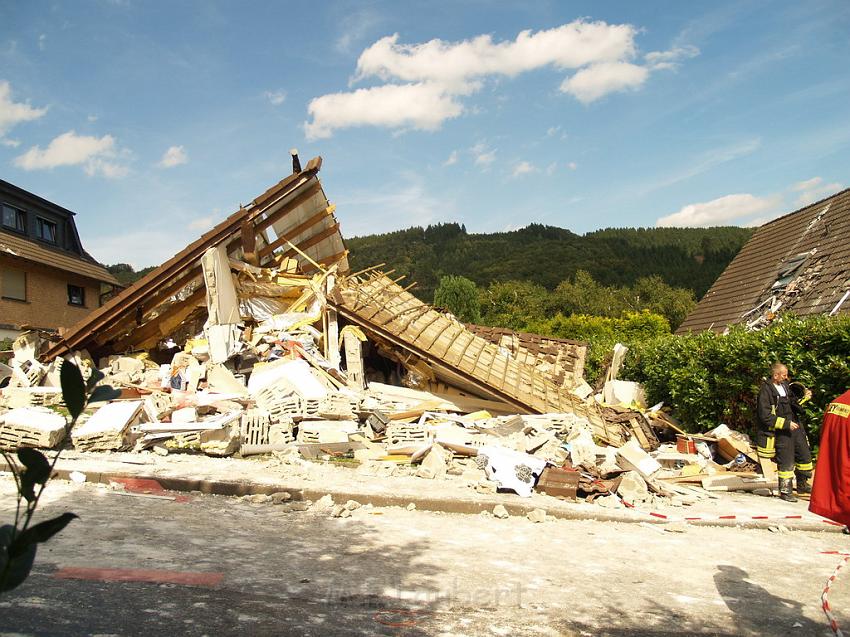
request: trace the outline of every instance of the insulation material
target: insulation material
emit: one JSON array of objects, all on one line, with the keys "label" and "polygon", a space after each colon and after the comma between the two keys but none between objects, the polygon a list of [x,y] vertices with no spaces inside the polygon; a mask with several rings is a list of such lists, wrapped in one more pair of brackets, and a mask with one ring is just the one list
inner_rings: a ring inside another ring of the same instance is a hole
[{"label": "insulation material", "polygon": [[238,331],[236,325],[240,323],[239,304],[227,254],[222,246],[208,248],[202,258],[202,264],[205,287],[208,316],[205,326],[205,333],[209,343],[211,360],[215,363],[224,362],[239,349]]},{"label": "insulation material", "polygon": [[13,449],[19,447],[31,447],[52,448],[64,438],[66,422],[65,418],[50,409],[39,407],[21,407],[11,410],[0,417],[0,448],[7,449]]},{"label": "insulation material", "polygon": [[75,448],[82,450],[119,450],[128,448],[130,444],[129,437],[130,426],[135,423],[145,404],[141,401],[119,401],[108,403],[99,408],[86,422],[74,428],[71,435]]},{"label": "insulation material", "polygon": [[500,488],[512,490],[522,497],[530,497],[535,484],[546,466],[546,461],[527,454],[495,446],[480,447],[476,460],[477,466],[486,472],[488,479],[498,483]]}]

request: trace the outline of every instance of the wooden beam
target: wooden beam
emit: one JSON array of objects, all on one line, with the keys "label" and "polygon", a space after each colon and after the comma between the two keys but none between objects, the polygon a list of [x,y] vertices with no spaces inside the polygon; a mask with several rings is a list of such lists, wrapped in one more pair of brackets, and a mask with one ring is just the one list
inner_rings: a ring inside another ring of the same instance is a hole
[{"label": "wooden beam", "polygon": [[160,329],[161,325],[182,312],[187,309],[191,311],[198,302],[204,298],[207,290],[202,286],[184,300],[176,303],[171,306],[161,314],[146,323],[116,343],[115,346],[116,351],[123,351],[129,348],[134,348],[137,343],[142,342],[156,335],[163,335]]},{"label": "wooden beam", "polygon": [[[199,259],[207,248],[229,240],[241,228],[241,222],[259,212],[254,208],[241,208],[159,267],[151,272],[67,330],[62,339],[50,347],[41,358],[48,361],[56,356],[83,347],[92,341],[96,332],[107,329],[126,316],[132,316],[138,305],[145,302],[148,296]],[[308,169],[298,174],[291,175],[278,184],[276,192],[288,189],[294,193],[312,178],[321,165],[321,160],[308,162]]]},{"label": "wooden beam", "polygon": [[[339,232],[339,223],[335,223],[322,231],[306,240],[301,242],[298,247],[302,252],[312,247],[331,236]],[[290,257],[297,253],[297,249],[291,248],[282,254],[285,257]]]},{"label": "wooden beam", "polygon": [[259,266],[259,258],[256,251],[256,241],[257,237],[252,223],[248,220],[243,220],[241,227],[241,241],[244,260],[251,265]]},{"label": "wooden beam", "polygon": [[321,191],[321,184],[317,181],[304,192],[301,193],[288,202],[282,204],[281,208],[272,213],[265,213],[266,217],[259,221],[255,221],[254,225],[255,233],[258,233],[270,227],[284,216],[289,213],[300,205],[304,203]]},{"label": "wooden beam", "polygon": [[101,331],[93,338],[99,345],[103,345],[127,329],[130,323],[138,323],[139,308],[141,308],[142,318],[157,307],[160,303],[202,276],[200,266],[191,270],[177,279],[170,285],[157,291],[152,297],[145,300],[143,304],[137,306],[134,316],[121,318],[110,329]]},{"label": "wooden beam", "polygon": [[262,248],[259,252],[260,260],[288,242],[292,241],[299,235],[321,221],[327,216],[332,214],[336,205],[331,205],[315,214],[282,236],[278,237],[274,242]]}]

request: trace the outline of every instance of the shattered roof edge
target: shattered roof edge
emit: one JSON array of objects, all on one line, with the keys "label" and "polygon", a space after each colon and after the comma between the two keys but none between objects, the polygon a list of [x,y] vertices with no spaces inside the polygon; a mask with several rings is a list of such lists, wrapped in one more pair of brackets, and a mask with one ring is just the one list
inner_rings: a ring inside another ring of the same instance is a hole
[{"label": "shattered roof edge", "polygon": [[[309,160],[306,170],[288,176],[267,190],[254,200],[249,207],[240,208],[169,259],[114,297],[104,305],[90,313],[62,334],[60,341],[52,346],[41,357],[48,361],[57,356],[77,348],[84,339],[83,335],[90,331],[95,323],[123,305],[132,303],[137,300],[136,296],[144,296],[146,289],[175,266],[187,259],[202,246],[211,246],[234,232],[222,233],[239,223],[253,211],[256,206],[255,201],[259,200],[272,190],[289,186],[302,179],[306,182],[315,177],[321,166],[321,156]],[[173,274],[168,274],[164,280],[168,279]],[[191,256],[192,261],[197,257]]]}]

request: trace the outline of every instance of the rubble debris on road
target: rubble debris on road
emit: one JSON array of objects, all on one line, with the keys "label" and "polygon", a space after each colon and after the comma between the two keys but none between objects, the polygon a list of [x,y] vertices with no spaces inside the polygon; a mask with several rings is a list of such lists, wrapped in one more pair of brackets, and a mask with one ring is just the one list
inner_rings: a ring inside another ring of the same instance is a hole
[{"label": "rubble debris on road", "polygon": [[[97,368],[104,376],[100,383],[120,390],[120,398],[90,405],[70,433],[70,442],[77,450],[205,454],[215,456],[271,454],[285,463],[294,457],[349,465],[370,476],[415,475],[427,481],[464,480],[475,494],[509,490],[527,498],[533,490],[569,500],[584,498],[609,507],[667,497],[686,503],[705,496],[706,490],[771,486],[750,471],[755,457],[747,440],[722,427],[703,436],[686,436],[662,411],[645,409],[641,387],[615,377],[626,348],[617,350],[602,392],[595,396],[583,377],[585,344],[464,324],[417,299],[391,272],[376,268],[350,273],[343,237],[317,176],[322,158],[316,158],[207,232],[195,242],[48,343],[32,332],[16,339],[7,387],[0,390],[0,447],[66,445],[58,369],[68,360],[78,366],[86,380]],[[328,495],[313,506],[330,509],[332,517],[348,517],[359,503],[335,504]],[[275,504],[288,501],[288,493],[272,494]],[[545,510],[528,518],[545,521]],[[508,515],[497,506],[496,517]]]}]

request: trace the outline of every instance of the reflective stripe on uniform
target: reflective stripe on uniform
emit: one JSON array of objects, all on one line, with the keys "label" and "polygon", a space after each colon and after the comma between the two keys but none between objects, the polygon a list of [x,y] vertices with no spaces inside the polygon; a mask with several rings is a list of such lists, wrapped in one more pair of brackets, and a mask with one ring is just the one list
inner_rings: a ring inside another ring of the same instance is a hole
[{"label": "reflective stripe on uniform", "polygon": [[786,479],[793,478],[795,477],[795,473],[792,469],[792,471],[777,471],[777,476],[782,479]]},{"label": "reflective stripe on uniform", "polygon": [[795,468],[800,471],[812,471],[813,469],[813,465],[812,461],[807,463],[799,463],[795,464]]},{"label": "reflective stripe on uniform", "polygon": [[759,457],[771,459],[775,457],[775,451],[768,450],[761,447],[757,447],[757,454]]},{"label": "reflective stripe on uniform", "polygon": [[838,415],[840,417],[845,418],[850,417],[850,405],[846,405],[841,403],[830,403],[827,409],[826,413]]},{"label": "reflective stripe on uniform", "polygon": [[775,423],[774,427],[779,430],[784,428],[785,421],[785,417],[777,417]]}]

